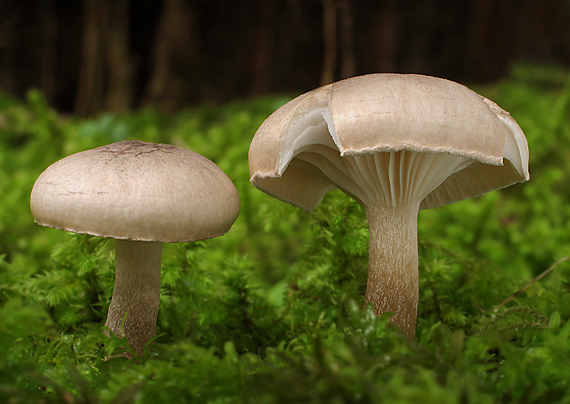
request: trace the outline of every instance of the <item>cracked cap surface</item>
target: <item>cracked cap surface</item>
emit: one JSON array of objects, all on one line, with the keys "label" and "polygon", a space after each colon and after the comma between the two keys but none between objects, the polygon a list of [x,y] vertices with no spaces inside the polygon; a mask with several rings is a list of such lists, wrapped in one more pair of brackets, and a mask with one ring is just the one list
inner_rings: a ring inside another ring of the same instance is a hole
[{"label": "cracked cap surface", "polygon": [[38,177],[31,192],[30,205],[35,222],[39,224],[73,232],[113,238],[143,241],[184,242],[217,237],[227,232],[237,218],[240,208],[239,196],[233,183],[219,167],[206,158],[192,151],[171,145],[150,143],[139,141],[122,141],[71,155],[51,165]]}]

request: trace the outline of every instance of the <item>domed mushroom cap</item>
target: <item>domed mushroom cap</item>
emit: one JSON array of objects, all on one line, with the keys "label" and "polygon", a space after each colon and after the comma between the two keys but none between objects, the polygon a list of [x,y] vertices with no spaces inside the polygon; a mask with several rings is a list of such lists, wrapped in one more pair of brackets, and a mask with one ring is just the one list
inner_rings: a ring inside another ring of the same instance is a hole
[{"label": "domed mushroom cap", "polygon": [[348,79],[327,85],[297,97],[273,113],[259,128],[251,144],[249,154],[251,182],[266,193],[308,210],[314,209],[327,191],[337,187],[364,204],[379,202],[391,205],[411,199],[420,199],[422,209],[439,206],[485,193],[491,190],[528,180],[528,147],[523,132],[509,114],[494,103],[458,83],[430,76],[394,74],[372,74]]},{"label": "domed mushroom cap", "polygon": [[39,176],[32,189],[30,205],[33,217],[38,224],[74,232],[106,237],[143,241],[180,242],[192,241],[220,236],[228,231],[238,216],[240,208],[239,196],[234,185],[221,169],[208,159],[194,152],[171,145],[150,143],[139,141],[123,141],[71,155],[51,165]]}]

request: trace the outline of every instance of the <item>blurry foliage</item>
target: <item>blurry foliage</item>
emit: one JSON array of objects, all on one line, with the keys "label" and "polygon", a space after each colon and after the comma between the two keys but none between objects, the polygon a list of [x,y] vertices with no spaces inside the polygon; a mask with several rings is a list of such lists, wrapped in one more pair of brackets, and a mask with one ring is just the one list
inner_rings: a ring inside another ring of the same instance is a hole
[{"label": "blurry foliage", "polygon": [[[570,73],[558,69],[517,66],[508,79],[491,86],[475,89],[511,112],[526,134],[531,152],[531,182],[419,214],[420,300],[416,341],[409,341],[387,323],[389,314],[378,318],[362,304],[367,277],[368,231],[363,208],[339,191],[331,192],[311,214],[263,194],[250,185],[247,160],[249,142],[262,121],[289,98],[260,98],[220,106],[203,106],[168,115],[151,109],[121,116],[104,115],[89,121],[56,115],[37,91],[21,102],[0,95],[0,153],[2,205],[0,212],[0,402],[19,403],[282,403],[516,403],[570,403],[570,266],[567,261],[497,311],[493,309],[561,257],[570,256],[570,188]],[[175,144],[199,152],[214,161],[230,176],[241,194],[242,213],[229,233],[220,238],[194,243],[164,245],[161,302],[156,338],[140,362],[120,358],[125,341],[105,336],[104,323],[113,285],[114,241],[35,226],[27,202],[33,182],[45,167],[68,154],[128,138]]]}]

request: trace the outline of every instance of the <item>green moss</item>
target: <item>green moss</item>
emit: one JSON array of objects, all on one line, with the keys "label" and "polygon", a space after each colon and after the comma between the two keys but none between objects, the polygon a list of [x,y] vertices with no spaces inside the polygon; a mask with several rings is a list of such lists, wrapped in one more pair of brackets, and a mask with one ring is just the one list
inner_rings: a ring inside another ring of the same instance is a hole
[{"label": "green moss", "polygon": [[[218,106],[205,106],[167,115],[154,110],[82,120],[59,116],[48,108],[40,93],[32,92],[24,103],[4,98],[0,106],[0,164],[2,172],[0,228],[0,401],[14,403],[90,402],[95,403],[347,403],[562,403],[570,401],[570,338],[570,262],[565,262],[502,307],[501,303],[562,257],[570,256],[570,189],[567,185],[570,174],[570,74],[562,69],[516,66],[508,79],[476,90],[510,111],[527,135],[531,152],[531,182],[441,208],[419,212],[418,229],[420,265],[420,302],[416,341],[409,341],[388,324],[388,315],[377,318],[363,304],[368,262],[368,230],[363,208],[340,192],[333,192],[310,214],[265,195],[249,184],[247,154],[251,138],[262,121],[289,98],[270,97]],[[114,242],[35,226],[27,204],[32,184],[45,167],[68,154],[127,138],[170,143],[190,148],[215,161],[231,178],[240,192],[242,211],[232,230],[223,237],[202,242],[164,245],[161,302],[156,338],[140,361],[129,361],[119,356],[126,342],[105,336],[104,324],[113,285]]]}]

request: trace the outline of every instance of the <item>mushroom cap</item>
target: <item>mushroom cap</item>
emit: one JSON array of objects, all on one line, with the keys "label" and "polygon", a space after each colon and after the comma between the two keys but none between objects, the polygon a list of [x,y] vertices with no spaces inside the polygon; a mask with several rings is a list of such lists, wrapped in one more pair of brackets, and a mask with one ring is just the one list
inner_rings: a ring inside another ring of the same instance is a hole
[{"label": "mushroom cap", "polygon": [[239,194],[232,182],[221,169],[208,159],[192,151],[171,145],[150,143],[139,141],[122,141],[71,155],[49,166],[37,179],[32,189],[30,201],[31,211],[36,223],[68,231],[118,239],[143,241],[180,242],[192,241],[220,236],[228,231],[238,216],[240,208]]},{"label": "mushroom cap", "polygon": [[249,149],[251,183],[268,194],[308,210],[313,209],[330,189],[339,188],[363,204],[376,203],[392,204],[419,199],[421,209],[448,204],[529,179],[528,164],[528,148],[525,136],[513,118],[494,103],[462,85],[445,79],[413,74],[371,74],[347,79],[321,87],[297,97],[281,107],[265,120],[256,133]]}]

